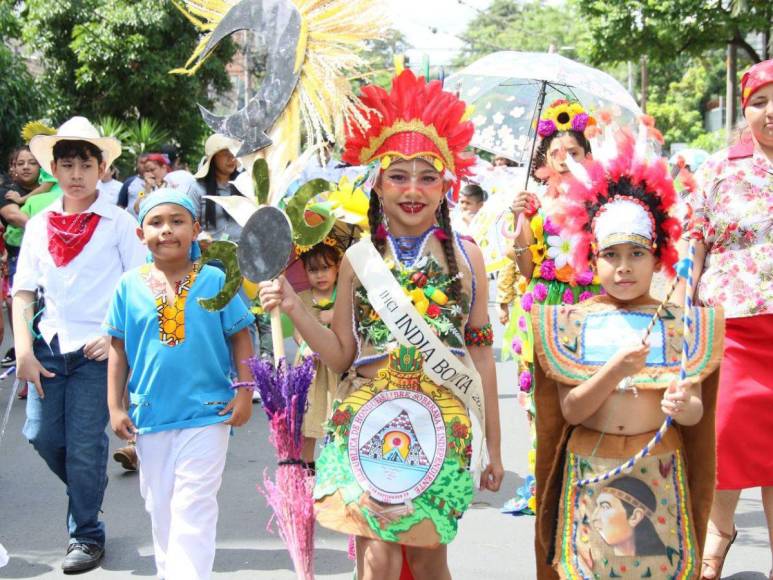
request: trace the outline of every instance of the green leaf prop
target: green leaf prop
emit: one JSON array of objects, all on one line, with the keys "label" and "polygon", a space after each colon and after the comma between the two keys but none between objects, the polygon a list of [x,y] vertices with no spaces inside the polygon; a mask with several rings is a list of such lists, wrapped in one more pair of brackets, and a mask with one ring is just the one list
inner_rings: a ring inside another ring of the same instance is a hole
[{"label": "green leaf prop", "polygon": [[285,208],[285,212],[290,220],[293,230],[293,242],[299,246],[312,246],[321,242],[334,226],[336,218],[328,212],[327,215],[319,214],[324,218],[322,222],[314,226],[309,225],[305,218],[305,207],[312,198],[331,189],[331,184],[323,179],[314,179],[301,186],[288,202]]},{"label": "green leaf prop", "polygon": [[238,292],[242,284],[242,277],[237,258],[237,244],[229,241],[215,241],[210,244],[206,251],[202,253],[200,260],[202,266],[212,261],[220,261],[225,268],[226,280],[220,292],[212,298],[198,298],[199,304],[208,311],[218,311],[223,309]]},{"label": "green leaf prop", "polygon": [[254,163],[252,173],[254,187],[257,203],[260,205],[266,205],[268,202],[270,184],[269,179],[269,171],[267,162],[265,159],[259,158]]}]

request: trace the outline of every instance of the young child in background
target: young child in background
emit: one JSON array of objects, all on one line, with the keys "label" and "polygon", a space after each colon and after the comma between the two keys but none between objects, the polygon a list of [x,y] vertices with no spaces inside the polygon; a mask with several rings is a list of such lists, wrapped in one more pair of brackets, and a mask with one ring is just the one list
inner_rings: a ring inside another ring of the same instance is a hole
[{"label": "young child in background", "polygon": [[[683,352],[682,309],[667,303],[660,306],[649,294],[653,273],[662,267],[672,274],[676,256],[675,245],[681,233],[678,220],[669,215],[677,198],[663,159],[652,162],[636,156],[633,136],[627,132],[619,134],[615,159],[578,166],[576,179],[570,178],[564,201],[564,230],[576,240],[576,265],[582,273],[590,257],[606,294],[572,305],[536,305],[531,314],[535,340],[535,390],[537,441],[536,473],[537,487],[536,555],[538,578],[697,578],[714,483],[714,408],[724,323],[722,313],[707,309],[692,309],[691,335],[687,338],[686,379],[678,381]],[[656,443],[650,443],[668,415],[675,422]],[[643,457],[631,464],[625,463],[648,445]]]},{"label": "young child in background", "polygon": [[[235,363],[240,383],[252,380],[244,361],[254,354],[248,328],[254,319],[240,298],[233,298],[221,312],[210,312],[201,307],[197,299],[215,296],[222,288],[226,277],[218,268],[198,264],[199,248],[195,241],[200,229],[193,204],[185,193],[161,188],[145,199],[140,207],[138,235],[148,248],[153,260],[121,277],[104,326],[111,336],[108,377],[108,400],[112,430],[125,441],[136,436],[136,448],[140,463],[140,490],[151,518],[157,575],[168,580],[198,580],[210,578],[215,552],[215,536],[218,514],[217,495],[222,479],[231,427],[243,425],[250,419],[252,404],[251,390],[241,388],[234,397],[230,378],[232,358]],[[130,405],[128,413],[124,405],[127,390]]]},{"label": "young child in background", "polygon": [[[300,255],[311,288],[299,293],[298,297],[309,312],[313,313],[317,320],[328,328],[332,322],[336,296],[336,287],[339,264],[342,256],[333,237],[325,240]],[[317,359],[315,367],[315,377],[308,394],[308,404],[302,427],[304,439],[302,457],[312,472],[315,468],[315,442],[325,436],[324,426],[327,422],[340,376]],[[308,345],[296,331],[295,339],[299,346],[297,359],[313,354]]]},{"label": "young child in background", "polygon": [[475,216],[488,198],[488,193],[478,185],[470,183],[461,188],[459,195],[459,210],[455,212],[454,218],[452,224],[454,231],[460,235],[471,236],[470,226]]}]

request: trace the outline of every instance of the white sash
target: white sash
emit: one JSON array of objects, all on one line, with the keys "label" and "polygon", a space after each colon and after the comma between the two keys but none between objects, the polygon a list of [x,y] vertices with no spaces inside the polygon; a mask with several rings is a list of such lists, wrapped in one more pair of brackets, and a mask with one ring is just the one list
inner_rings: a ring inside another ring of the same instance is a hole
[{"label": "white sash", "polygon": [[[477,438],[482,448],[485,430],[485,406],[480,375],[475,368],[468,367],[455,356],[417,312],[412,303],[385,264],[382,257],[369,239],[365,238],[347,250],[346,254],[356,274],[366,291],[371,305],[383,320],[393,337],[401,344],[407,347],[416,347],[424,359],[423,371],[433,382],[450,390],[464,403],[478,421],[481,435]],[[473,465],[478,465],[473,458]],[[481,459],[479,452],[477,460]]]}]

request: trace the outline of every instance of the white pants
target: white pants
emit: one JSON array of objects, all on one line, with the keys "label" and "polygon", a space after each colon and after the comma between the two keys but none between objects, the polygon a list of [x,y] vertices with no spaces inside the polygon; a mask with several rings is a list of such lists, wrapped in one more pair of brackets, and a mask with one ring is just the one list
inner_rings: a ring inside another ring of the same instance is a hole
[{"label": "white pants", "polygon": [[215,554],[215,540],[218,515],[217,494],[221,484],[228,445],[230,427],[221,423],[206,427],[172,430],[138,436],[136,446],[139,459],[140,489],[147,511],[151,517],[157,575],[168,580],[205,580],[210,578]]}]

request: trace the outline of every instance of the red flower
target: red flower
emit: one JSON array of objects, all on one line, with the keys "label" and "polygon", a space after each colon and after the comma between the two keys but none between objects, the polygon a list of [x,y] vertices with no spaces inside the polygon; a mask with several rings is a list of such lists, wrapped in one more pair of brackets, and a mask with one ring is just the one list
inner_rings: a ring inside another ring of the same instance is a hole
[{"label": "red flower", "polygon": [[436,318],[440,315],[441,311],[439,306],[438,305],[433,303],[428,306],[426,313],[430,318]]},{"label": "red flower", "polygon": [[332,420],[333,424],[339,426],[344,424],[348,422],[350,418],[350,412],[346,411],[337,410],[332,416]]},{"label": "red flower", "polygon": [[452,433],[454,437],[462,439],[466,438],[468,435],[468,427],[460,423],[454,423],[452,427]]}]

